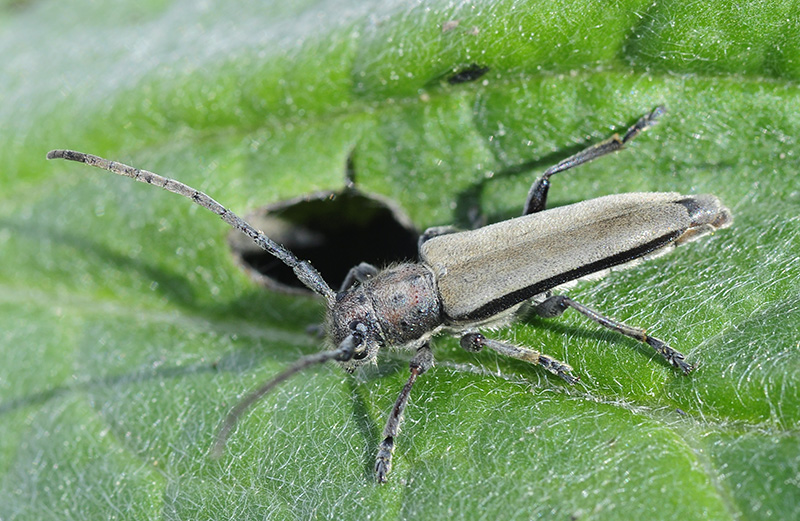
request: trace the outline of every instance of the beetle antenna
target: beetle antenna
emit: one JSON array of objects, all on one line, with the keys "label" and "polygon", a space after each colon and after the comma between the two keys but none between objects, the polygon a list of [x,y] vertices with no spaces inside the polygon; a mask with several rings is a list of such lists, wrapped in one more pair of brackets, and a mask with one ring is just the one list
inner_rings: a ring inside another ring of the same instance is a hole
[{"label": "beetle antenna", "polygon": [[308,261],[301,261],[291,252],[268,237],[206,194],[180,182],[167,178],[146,170],[142,170],[93,155],[70,150],[53,150],[47,153],[47,159],[62,159],[84,163],[120,175],[129,177],[137,181],[158,186],[166,190],[183,196],[218,215],[222,220],[251,238],[253,242],[291,268],[300,281],[307,287],[326,299],[329,307],[334,304],[336,295],[319,273]]},{"label": "beetle antenna", "polygon": [[335,350],[324,351],[302,357],[288,368],[252,391],[233,408],[228,414],[219,430],[211,450],[211,456],[216,459],[221,457],[230,434],[241,415],[249,408],[278,385],[297,373],[310,366],[323,363],[330,360],[346,361],[351,359],[359,346],[363,346],[363,336],[355,332],[346,337]]}]

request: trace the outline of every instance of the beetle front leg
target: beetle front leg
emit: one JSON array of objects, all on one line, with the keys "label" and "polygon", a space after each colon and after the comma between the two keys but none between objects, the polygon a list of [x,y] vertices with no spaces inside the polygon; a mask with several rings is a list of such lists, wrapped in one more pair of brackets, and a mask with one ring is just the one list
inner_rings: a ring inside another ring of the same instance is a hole
[{"label": "beetle front leg", "polygon": [[630,127],[621,138],[617,133],[600,143],[591,146],[565,159],[545,171],[533,184],[528,194],[522,215],[527,215],[545,210],[547,196],[550,184],[549,178],[554,174],[565,171],[605,155],[618,151],[642,132],[656,124],[658,118],[665,113],[664,107],[660,106],[641,118]]},{"label": "beetle front leg", "polygon": [[661,340],[647,334],[645,330],[628,325],[605,316],[590,308],[579,303],[564,295],[557,295],[548,298],[535,306],[536,313],[545,318],[560,316],[566,309],[570,307],[603,326],[640,341],[649,345],[658,353],[664,357],[671,365],[681,370],[684,374],[688,374],[696,367],[685,361],[685,356]]},{"label": "beetle front leg", "polygon": [[384,438],[379,445],[379,450],[376,458],[375,471],[376,480],[380,483],[385,483],[391,468],[394,445],[394,439],[399,431],[399,427],[409,398],[411,389],[415,382],[417,377],[433,366],[434,361],[433,354],[428,343],[425,343],[418,351],[410,363],[411,375],[398,397],[386,423],[383,433]]},{"label": "beetle front leg", "polygon": [[478,352],[487,347],[503,355],[531,363],[540,365],[547,370],[552,373],[559,376],[570,384],[575,384],[580,378],[571,374],[572,367],[567,364],[549,356],[528,348],[487,338],[480,333],[474,332],[470,332],[462,336],[460,340],[460,344],[463,349],[472,352]]}]

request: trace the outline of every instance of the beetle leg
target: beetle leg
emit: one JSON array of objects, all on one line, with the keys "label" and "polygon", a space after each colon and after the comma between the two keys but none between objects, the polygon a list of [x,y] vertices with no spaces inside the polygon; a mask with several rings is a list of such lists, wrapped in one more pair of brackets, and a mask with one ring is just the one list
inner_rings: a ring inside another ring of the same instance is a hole
[{"label": "beetle leg", "polygon": [[619,150],[645,130],[656,124],[658,119],[665,111],[664,107],[660,106],[641,118],[627,130],[625,134],[621,137],[616,133],[609,138],[597,144],[591,146],[563,160],[545,171],[533,184],[528,194],[524,208],[523,215],[539,212],[545,209],[547,196],[550,184],[549,177],[557,173],[562,172]]},{"label": "beetle leg", "polygon": [[365,262],[363,262],[358,265],[351,268],[343,281],[339,291],[340,293],[349,289],[357,282],[362,282],[371,277],[376,275],[379,271],[377,267]]},{"label": "beetle leg", "polygon": [[572,367],[565,363],[526,347],[516,345],[487,338],[480,333],[475,332],[471,332],[463,335],[460,340],[461,347],[470,352],[477,352],[486,347],[506,356],[531,363],[540,365],[547,370],[552,373],[559,376],[570,384],[576,383],[580,378],[571,374]]},{"label": "beetle leg", "polygon": [[408,401],[411,389],[417,377],[433,366],[434,360],[433,355],[428,342],[418,349],[416,354],[410,363],[410,376],[397,399],[387,420],[383,433],[384,438],[379,445],[379,449],[376,459],[375,470],[376,480],[380,483],[385,483],[391,468],[391,463],[394,446],[394,439],[398,433],[400,424]]},{"label": "beetle leg", "polygon": [[534,307],[540,317],[551,318],[561,315],[568,307],[572,308],[603,326],[640,341],[649,345],[673,366],[688,374],[696,367],[685,361],[685,356],[661,340],[647,334],[645,330],[628,325],[605,316],[592,309],[581,304],[564,295],[557,295],[548,298]]},{"label": "beetle leg", "polygon": [[459,232],[460,230],[454,226],[446,225],[444,226],[439,226],[431,227],[427,229],[419,236],[418,243],[418,249],[421,248],[424,243],[433,238],[438,236],[450,234]]}]

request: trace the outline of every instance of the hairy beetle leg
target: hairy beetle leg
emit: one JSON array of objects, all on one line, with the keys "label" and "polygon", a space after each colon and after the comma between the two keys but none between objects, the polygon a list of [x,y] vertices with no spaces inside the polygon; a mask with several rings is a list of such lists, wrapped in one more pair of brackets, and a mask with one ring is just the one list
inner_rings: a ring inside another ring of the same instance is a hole
[{"label": "hairy beetle leg", "polygon": [[417,377],[433,366],[434,361],[433,354],[428,343],[419,348],[410,365],[410,376],[397,399],[387,420],[383,433],[384,439],[380,442],[374,470],[376,479],[380,483],[385,483],[391,469],[394,446],[394,440],[399,431],[399,427],[413,386]]},{"label": "hairy beetle leg", "polygon": [[523,216],[545,210],[547,196],[550,184],[549,178],[556,173],[562,172],[624,148],[626,144],[635,138],[644,131],[656,124],[659,117],[665,113],[664,107],[658,106],[649,113],[641,117],[635,124],[630,127],[622,137],[616,134],[601,142],[591,146],[563,160],[545,171],[531,186],[523,211]]},{"label": "hairy beetle leg", "polygon": [[561,315],[567,308],[571,307],[585,316],[605,327],[618,332],[624,335],[650,345],[655,351],[661,355],[673,366],[679,369],[685,374],[689,374],[696,367],[686,361],[684,355],[661,340],[647,334],[645,330],[628,325],[605,316],[590,308],[579,303],[564,295],[556,295],[548,298],[535,306],[536,313],[545,318],[551,318]]},{"label": "hairy beetle leg", "polygon": [[575,384],[580,378],[571,374],[572,367],[565,363],[529,348],[516,345],[487,338],[480,333],[472,332],[462,336],[460,340],[461,347],[470,352],[480,352],[485,346],[503,355],[531,363],[540,365],[550,372],[560,377],[571,384]]}]

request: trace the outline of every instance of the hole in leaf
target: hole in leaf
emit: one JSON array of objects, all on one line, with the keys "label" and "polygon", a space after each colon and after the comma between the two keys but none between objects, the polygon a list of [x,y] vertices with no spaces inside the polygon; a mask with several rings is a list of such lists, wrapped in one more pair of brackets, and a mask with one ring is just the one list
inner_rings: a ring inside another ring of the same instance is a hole
[{"label": "hole in leaf", "polygon": [[474,63],[458,71],[448,77],[447,81],[452,85],[474,81],[482,77],[490,70],[488,66],[484,66]]},{"label": "hole in leaf", "polygon": [[[334,290],[338,290],[348,271],[361,262],[367,262],[380,268],[392,263],[417,260],[418,233],[408,217],[392,202],[380,196],[363,193],[350,186],[340,191],[319,192],[268,205],[246,216],[246,220],[275,241],[293,252],[300,260],[309,260]],[[295,276],[292,270],[274,257],[261,249],[242,233],[234,231],[229,234],[229,244],[236,259],[254,280],[271,289],[289,293],[313,294]]]}]

